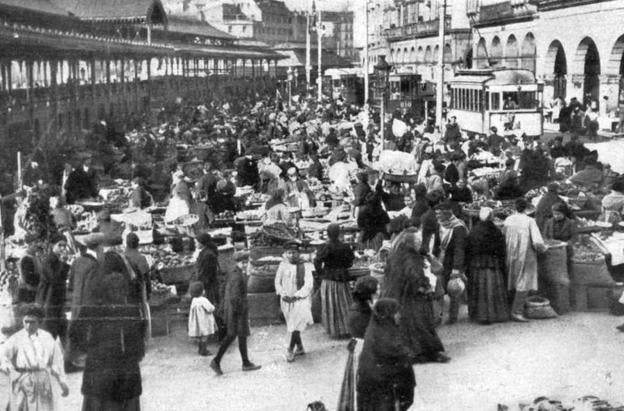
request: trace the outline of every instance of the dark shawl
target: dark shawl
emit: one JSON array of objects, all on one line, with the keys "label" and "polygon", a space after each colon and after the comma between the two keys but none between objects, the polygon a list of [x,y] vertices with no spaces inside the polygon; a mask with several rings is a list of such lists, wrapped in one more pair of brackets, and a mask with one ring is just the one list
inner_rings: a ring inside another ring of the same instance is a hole
[{"label": "dark shawl", "polygon": [[347,269],[352,266],[355,257],[350,246],[339,241],[330,241],[322,246],[321,246],[317,253],[314,263],[317,272],[324,279],[335,281],[349,281]]}]

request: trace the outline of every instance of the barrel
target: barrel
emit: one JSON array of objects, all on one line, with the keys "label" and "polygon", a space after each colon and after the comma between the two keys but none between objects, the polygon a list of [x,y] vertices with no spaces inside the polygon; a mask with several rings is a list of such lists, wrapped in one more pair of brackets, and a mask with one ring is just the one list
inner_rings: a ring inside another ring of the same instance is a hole
[{"label": "barrel", "polygon": [[276,270],[263,270],[261,271],[252,271],[248,278],[247,289],[248,293],[275,293],[275,278]]},{"label": "barrel", "polygon": [[538,271],[541,278],[547,283],[552,284],[569,285],[570,279],[568,274],[567,253],[567,243],[560,241],[547,242],[547,249],[541,256],[540,254]]}]

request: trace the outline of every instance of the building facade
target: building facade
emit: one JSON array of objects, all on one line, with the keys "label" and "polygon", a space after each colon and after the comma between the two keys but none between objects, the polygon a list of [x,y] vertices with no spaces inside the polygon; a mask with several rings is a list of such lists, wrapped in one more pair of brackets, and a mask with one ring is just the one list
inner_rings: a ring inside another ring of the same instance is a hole
[{"label": "building facade", "polygon": [[544,82],[544,100],[546,104],[559,95],[568,101],[574,96],[580,101],[596,101],[603,111],[612,110],[624,103],[623,77],[624,73],[624,29],[621,23],[624,18],[624,1],[620,0],[513,0],[484,3],[473,1],[469,13],[475,24],[475,43],[473,51],[475,65],[481,67],[489,65],[526,68],[534,72],[538,78]]}]

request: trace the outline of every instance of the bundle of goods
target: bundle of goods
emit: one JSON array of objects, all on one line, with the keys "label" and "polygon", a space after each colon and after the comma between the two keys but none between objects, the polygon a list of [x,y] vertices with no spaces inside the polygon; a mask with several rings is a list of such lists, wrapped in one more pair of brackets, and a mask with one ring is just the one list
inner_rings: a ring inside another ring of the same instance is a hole
[{"label": "bundle of goods", "polygon": [[253,204],[262,204],[269,200],[270,196],[269,194],[255,193],[254,193],[247,197],[246,204],[250,205]]},{"label": "bundle of goods", "polygon": [[248,274],[248,293],[275,293],[275,277],[280,260],[272,264],[268,264],[258,265],[252,264]]},{"label": "bundle of goods", "polygon": [[414,156],[408,153],[396,151],[385,150],[381,152],[379,160],[375,165],[375,169],[384,173],[383,178],[389,181],[398,182],[410,182],[416,180],[419,166]]},{"label": "bundle of goods", "polygon": [[236,216],[236,212],[229,210],[227,210],[220,213],[215,216],[215,222],[224,221],[233,221]]},{"label": "bundle of goods", "polygon": [[507,410],[530,411],[615,411],[624,411],[624,406],[612,406],[608,401],[602,400],[595,396],[585,396],[572,401],[566,401],[552,400],[546,396],[542,396],[537,398],[529,404],[522,403],[516,408],[511,408],[508,406],[500,404],[498,406],[499,411]]},{"label": "bundle of goods", "polygon": [[132,189],[129,185],[121,185],[117,183],[116,185],[102,188],[100,188],[99,194],[105,202],[107,207],[112,210],[122,210],[128,206]]},{"label": "bundle of goods", "polygon": [[[498,218],[503,220],[515,212],[513,201],[498,201],[486,199],[480,199],[464,205],[463,209],[466,214],[470,216],[477,216],[482,207],[488,207],[493,209],[493,215]],[[530,205],[526,212],[528,214],[532,213],[535,208]]]},{"label": "bundle of goods", "polygon": [[250,245],[254,247],[280,247],[291,241],[296,241],[297,239],[296,233],[284,224],[279,222],[277,223],[269,224],[262,226],[262,228],[251,234],[249,238]]},{"label": "bundle of goods", "polygon": [[600,249],[596,244],[592,244],[592,240],[586,236],[579,236],[579,240],[576,241],[573,246],[574,252],[571,259],[570,276],[571,283],[577,285],[585,285],[603,287],[615,286],[615,282],[610,275],[605,258]]},{"label": "bundle of goods", "polygon": [[254,221],[258,221],[262,220],[262,219],[265,214],[265,210],[263,209],[258,209],[256,210],[248,210],[240,211],[235,215],[236,219],[236,220],[243,221],[253,222]]},{"label": "bundle of goods", "polygon": [[577,232],[582,233],[600,231],[614,227],[612,224],[607,222],[601,221],[597,221],[588,219],[581,217],[576,217],[577,228]]},{"label": "bundle of goods", "polygon": [[600,249],[592,239],[590,236],[584,235],[580,235],[572,245],[573,247],[574,258],[579,261],[585,261],[592,262],[604,258],[604,257]]},{"label": "bundle of goods", "polygon": [[169,245],[147,245],[140,248],[141,253],[151,257],[154,266],[159,269],[169,268],[179,266],[184,266],[193,265],[194,263],[192,255],[188,254],[180,254],[173,251]]},{"label": "bundle of goods", "polygon": [[302,210],[302,217],[305,218],[321,217],[326,215],[328,213],[329,209],[328,207],[318,207],[314,208],[306,209]]}]

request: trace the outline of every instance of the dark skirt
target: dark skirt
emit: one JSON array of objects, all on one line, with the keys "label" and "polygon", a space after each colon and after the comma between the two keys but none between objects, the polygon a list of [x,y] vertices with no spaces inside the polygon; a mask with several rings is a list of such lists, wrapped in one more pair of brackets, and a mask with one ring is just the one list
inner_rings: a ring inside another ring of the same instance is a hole
[{"label": "dark skirt", "polygon": [[507,294],[501,264],[494,258],[490,256],[482,256],[481,258],[473,259],[469,266],[468,297],[468,306],[470,318],[474,321],[486,323],[509,321],[509,308],[507,302]]},{"label": "dark skirt", "polygon": [[122,401],[116,401],[87,395],[83,397],[82,411],[140,411],[140,397],[137,397]]},{"label": "dark skirt", "polygon": [[417,294],[412,299],[405,301],[401,301],[402,307],[400,322],[400,326],[405,342],[411,349],[418,358],[419,361],[435,360],[438,353],[446,351],[436,331],[432,300],[427,296],[423,294]]},{"label": "dark skirt", "polygon": [[347,323],[349,312],[349,308],[353,302],[347,282],[341,282],[329,280],[323,280],[320,287],[322,312],[321,317],[324,328],[328,335],[332,337],[340,337],[349,335]]}]

